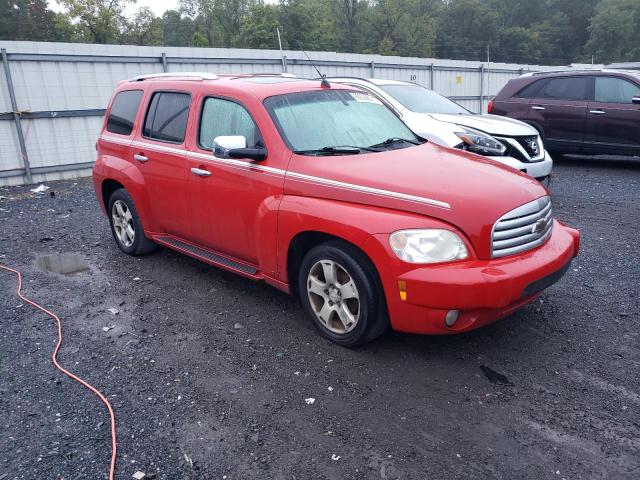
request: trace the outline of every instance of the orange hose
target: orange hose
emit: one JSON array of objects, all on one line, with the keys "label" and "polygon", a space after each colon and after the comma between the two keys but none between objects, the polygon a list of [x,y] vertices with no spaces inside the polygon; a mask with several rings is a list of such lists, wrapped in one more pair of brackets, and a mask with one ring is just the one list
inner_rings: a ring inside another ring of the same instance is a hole
[{"label": "orange hose", "polygon": [[16,291],[18,297],[25,302],[42,311],[57,321],[58,339],[52,355],[52,361],[56,368],[69,377],[78,382],[91,391],[106,405],[110,416],[111,426],[112,453],[111,458],[109,476],[109,480],[114,480],[117,448],[116,443],[116,434],[115,415],[112,407],[105,395],[87,382],[67,370],[58,363],[57,357],[62,341],[62,323],[58,316],[35,302],[29,299],[22,294],[22,275],[19,271],[0,264],[0,268],[13,273],[17,275],[18,279],[18,287]]}]

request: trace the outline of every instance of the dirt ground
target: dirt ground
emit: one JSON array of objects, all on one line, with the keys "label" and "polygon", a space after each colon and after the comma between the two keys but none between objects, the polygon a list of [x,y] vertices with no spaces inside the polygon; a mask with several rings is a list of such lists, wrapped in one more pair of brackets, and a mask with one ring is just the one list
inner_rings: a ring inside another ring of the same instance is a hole
[{"label": "dirt ground", "polygon": [[[117,414],[119,450],[116,478],[129,479],[138,470],[158,479],[634,479],[640,478],[640,240],[640,161],[577,159],[558,161],[552,186],[556,217],[582,230],[582,252],[564,278],[534,303],[507,319],[475,332],[458,336],[428,337],[391,333],[364,348],[349,350],[335,346],[317,335],[296,301],[285,294],[164,249],[144,258],[130,258],[117,250],[88,179],[48,183],[56,195],[33,196],[26,187],[0,189],[0,254],[0,262],[24,271],[26,294],[57,312],[65,324],[61,363],[107,393]],[[105,479],[110,453],[108,414],[96,397],[55,370],[49,360],[56,334],[51,320],[14,297],[15,277],[0,271],[0,479]],[[36,263],[38,255],[65,252],[78,253],[88,262],[90,270],[71,276],[43,272]],[[512,386],[492,383],[479,367],[486,366],[506,376]]]}]

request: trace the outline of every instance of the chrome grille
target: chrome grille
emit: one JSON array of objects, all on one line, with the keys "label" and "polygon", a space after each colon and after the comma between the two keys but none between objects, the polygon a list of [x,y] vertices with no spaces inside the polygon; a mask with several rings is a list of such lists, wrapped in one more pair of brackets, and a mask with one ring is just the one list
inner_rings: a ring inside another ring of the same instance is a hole
[{"label": "chrome grille", "polygon": [[538,135],[533,136],[515,137],[516,141],[525,149],[530,158],[537,158],[540,154],[540,149],[538,141]]},{"label": "chrome grille", "polygon": [[522,162],[529,163],[538,162],[544,160],[545,156],[544,151],[544,146],[539,136],[536,135],[532,136],[523,136],[507,137],[495,136],[495,138],[507,147],[505,154],[514,158]]},{"label": "chrome grille", "polygon": [[550,196],[546,196],[521,206],[502,216],[493,227],[492,236],[492,257],[496,258],[514,254],[529,250],[543,244],[551,234],[553,226],[552,208]]}]

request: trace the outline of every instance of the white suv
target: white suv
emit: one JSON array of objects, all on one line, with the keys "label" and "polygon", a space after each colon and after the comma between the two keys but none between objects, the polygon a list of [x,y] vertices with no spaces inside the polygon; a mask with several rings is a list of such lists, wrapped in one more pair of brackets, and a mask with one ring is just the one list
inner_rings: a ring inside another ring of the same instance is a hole
[{"label": "white suv", "polygon": [[415,133],[437,144],[467,150],[490,158],[519,170],[547,184],[553,165],[553,161],[544,147],[538,131],[526,123],[509,118],[485,114],[474,114],[451,100],[417,84],[391,80],[336,77],[327,80],[359,87],[372,93],[394,110]]}]

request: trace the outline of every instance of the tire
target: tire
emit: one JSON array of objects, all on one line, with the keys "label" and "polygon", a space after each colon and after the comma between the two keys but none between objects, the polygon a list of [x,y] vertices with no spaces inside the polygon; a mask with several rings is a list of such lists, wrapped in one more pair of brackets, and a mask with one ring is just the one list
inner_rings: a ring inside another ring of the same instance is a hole
[{"label": "tire", "polygon": [[[312,248],[304,257],[301,264],[298,281],[298,290],[301,302],[308,316],[321,334],[335,343],[345,347],[357,347],[373,340],[383,334],[389,327],[389,322],[385,297],[377,271],[371,262],[361,251],[349,244],[339,241],[331,241]],[[327,272],[332,279],[327,277]]]},{"label": "tire", "polygon": [[[133,200],[128,192],[124,189],[118,189],[112,193],[109,199],[108,206],[108,216],[112,234],[119,248],[124,252],[129,255],[137,256],[146,254],[151,252],[157,248],[156,244],[145,236],[142,223],[135,207]],[[126,224],[132,229],[127,230],[122,226]],[[123,234],[123,229],[128,231]],[[131,230],[134,234],[131,238]]]}]

